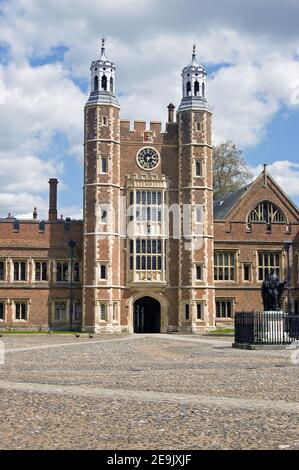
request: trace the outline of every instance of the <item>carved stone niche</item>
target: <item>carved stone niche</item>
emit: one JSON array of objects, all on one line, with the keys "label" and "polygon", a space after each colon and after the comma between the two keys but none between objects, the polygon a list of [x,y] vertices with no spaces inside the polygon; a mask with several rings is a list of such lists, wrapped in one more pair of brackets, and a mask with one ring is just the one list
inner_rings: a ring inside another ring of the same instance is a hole
[{"label": "carved stone niche", "polygon": [[145,131],[143,134],[143,141],[147,143],[153,143],[154,139],[154,135],[153,131]]}]

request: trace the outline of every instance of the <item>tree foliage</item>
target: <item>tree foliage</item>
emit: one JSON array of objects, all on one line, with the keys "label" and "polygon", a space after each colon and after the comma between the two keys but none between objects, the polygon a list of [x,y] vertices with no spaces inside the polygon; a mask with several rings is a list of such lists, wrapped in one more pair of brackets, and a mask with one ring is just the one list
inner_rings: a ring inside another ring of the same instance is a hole
[{"label": "tree foliage", "polygon": [[248,166],[242,154],[242,151],[237,147],[233,141],[228,140],[228,141],[213,147],[213,175],[214,199],[216,200],[225,196],[232,192],[236,191],[247,184],[253,177],[253,173]]}]

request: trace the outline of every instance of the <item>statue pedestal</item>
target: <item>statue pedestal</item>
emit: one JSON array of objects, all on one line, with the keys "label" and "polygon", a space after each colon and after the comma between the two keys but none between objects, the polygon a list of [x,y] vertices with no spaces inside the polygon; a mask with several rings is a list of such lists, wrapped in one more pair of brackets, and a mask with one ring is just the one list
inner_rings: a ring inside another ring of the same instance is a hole
[{"label": "statue pedestal", "polygon": [[281,343],[288,342],[289,338],[289,335],[285,328],[287,328],[285,315],[283,311],[264,311],[263,313],[264,317],[262,325],[262,339],[268,343],[278,344]]}]

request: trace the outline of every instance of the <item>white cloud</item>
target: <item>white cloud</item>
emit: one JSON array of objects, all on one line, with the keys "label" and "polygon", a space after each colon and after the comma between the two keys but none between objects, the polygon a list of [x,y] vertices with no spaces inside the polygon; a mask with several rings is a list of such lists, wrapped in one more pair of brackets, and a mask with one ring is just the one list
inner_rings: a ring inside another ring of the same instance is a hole
[{"label": "white cloud", "polygon": [[[269,173],[276,181],[286,193],[289,196],[294,197],[299,196],[299,164],[285,160],[276,161],[269,165],[268,164],[267,170]],[[254,174],[256,178],[263,170],[263,165],[259,165],[253,169]]]},{"label": "white cloud", "polygon": [[16,192],[29,191],[33,193],[38,193],[47,189],[47,182],[50,177],[59,177],[63,172],[63,162],[56,163],[49,161],[44,161],[34,156],[30,156],[16,157],[8,159],[0,153],[0,173],[1,189],[2,191],[16,193]]},{"label": "white cloud", "polygon": [[64,133],[74,147],[83,141],[83,131],[82,127],[83,119],[82,114],[77,111],[83,108],[86,97],[68,77],[67,71],[59,64],[49,64],[38,67],[31,67],[26,63],[21,66],[10,65],[0,67],[0,77],[5,94],[5,102],[1,108],[1,118],[0,147],[1,151],[12,151],[22,154],[24,150],[36,152],[46,147],[54,133],[58,131]]},{"label": "white cloud", "polygon": [[6,217],[10,212],[11,216],[20,217],[22,215],[29,214],[30,208],[32,208],[30,214],[30,218],[32,218],[33,207],[37,207],[40,212],[46,215],[47,207],[45,199],[35,194],[33,195],[28,192],[4,193],[0,192],[0,198],[1,202],[0,211],[1,217]]},{"label": "white cloud", "polygon": [[[211,80],[209,88],[210,100],[213,107],[214,115],[214,141],[217,143],[230,139],[234,140],[240,147],[245,148],[258,144],[263,137],[267,126],[279,108],[278,102],[280,97],[274,94],[267,98],[263,92],[263,88],[265,83],[261,78],[263,71],[259,66],[252,64],[242,64],[220,69]],[[265,80],[270,77],[263,77]]]},{"label": "white cloud", "polygon": [[[163,0],[54,0],[50,2],[34,0],[10,0],[1,3],[2,13],[0,17],[0,43],[8,44],[11,61],[8,65],[0,65],[0,102],[4,101],[0,108],[0,184],[4,193],[17,195],[25,192],[43,198],[44,185],[48,176],[58,176],[63,182],[63,158],[82,158],[83,126],[83,108],[86,97],[76,84],[77,79],[89,80],[89,68],[91,61],[99,56],[101,34],[107,35],[107,54],[117,65],[116,85],[120,95],[121,113],[122,118],[165,121],[167,114],[166,105],[171,102],[178,106],[181,95],[181,69],[190,59],[192,43],[197,41],[199,60],[211,67],[217,66],[216,70],[209,78],[207,93],[214,110],[214,143],[233,138],[243,149],[254,146],[264,138],[269,124],[281,107],[292,108],[299,105],[299,35],[297,25],[299,6],[297,1],[255,0],[246,3],[233,0],[187,0]],[[59,46],[65,46],[64,61],[37,67],[30,66],[31,58],[43,60]],[[27,198],[27,207],[23,209],[21,199],[10,199],[11,210],[24,214],[31,212],[31,199]],[[56,132],[65,137],[68,144],[63,154],[56,153],[55,140]],[[7,210],[9,205],[1,204]],[[70,211],[76,213],[76,207]]]},{"label": "white cloud", "polygon": [[[10,64],[6,66],[0,66],[0,79],[5,95],[5,102],[1,105],[0,124],[0,185],[3,196],[0,201],[0,215],[9,212],[28,213],[33,205],[45,207],[46,203],[41,193],[48,191],[47,180],[51,177],[63,178],[64,170],[63,156],[56,151],[55,144],[55,137],[57,133],[66,137],[69,146],[67,152],[82,161],[83,153],[82,143],[83,139],[83,118],[82,111],[86,97],[72,81],[68,78],[66,70],[60,64],[50,64],[34,68],[25,63],[21,66]],[[23,191],[28,191],[30,197],[23,198]],[[62,180],[60,191],[65,187]]]},{"label": "white cloud", "polygon": [[76,220],[81,220],[83,217],[83,210],[81,207],[74,205],[72,206],[67,206],[60,209],[59,210],[59,214],[63,215],[64,218],[69,217]]}]

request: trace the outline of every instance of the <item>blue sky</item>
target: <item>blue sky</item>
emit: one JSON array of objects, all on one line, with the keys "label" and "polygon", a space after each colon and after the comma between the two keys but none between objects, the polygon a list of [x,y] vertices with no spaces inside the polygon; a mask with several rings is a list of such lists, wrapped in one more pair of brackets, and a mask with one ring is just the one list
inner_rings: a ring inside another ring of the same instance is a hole
[{"label": "blue sky", "polygon": [[261,163],[271,164],[274,161],[286,159],[295,163],[299,163],[299,139],[297,138],[299,126],[299,111],[289,112],[281,109],[274,117],[270,124],[267,127],[265,136],[260,144],[246,150],[245,153],[247,161],[253,166],[256,166]]},{"label": "blue sky", "polygon": [[242,149],[248,163],[257,175],[265,162],[269,165],[269,171],[298,206],[299,204],[299,143],[297,138],[299,118],[299,34],[295,18],[299,18],[299,6],[292,0],[281,2],[274,0],[244,2],[212,0],[208,3],[201,0],[165,0],[161,3],[157,0],[53,0],[49,1],[0,0],[0,216],[5,216],[9,212],[19,217],[29,217],[36,205],[41,218],[46,216],[48,200],[48,179],[56,176],[59,180],[59,212],[65,216],[82,217],[83,153],[83,109],[88,93],[91,61],[99,57],[101,34],[106,35],[107,55],[117,64],[116,85],[120,103],[122,118],[166,121],[166,107],[170,101],[178,107],[181,97],[181,70],[190,60],[193,42],[197,43],[198,59],[205,64],[208,72],[207,96],[214,112],[213,125],[213,139],[215,144],[231,139]]}]

